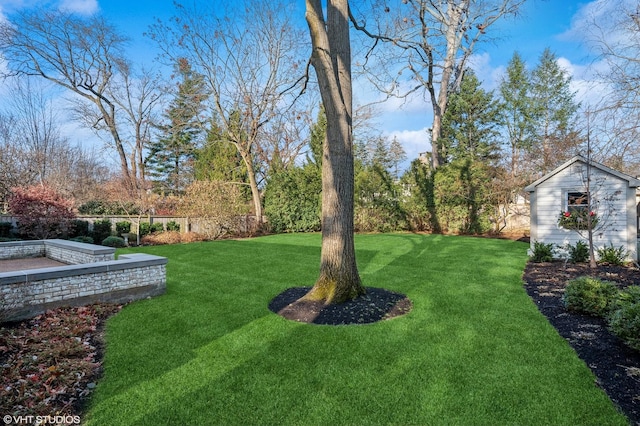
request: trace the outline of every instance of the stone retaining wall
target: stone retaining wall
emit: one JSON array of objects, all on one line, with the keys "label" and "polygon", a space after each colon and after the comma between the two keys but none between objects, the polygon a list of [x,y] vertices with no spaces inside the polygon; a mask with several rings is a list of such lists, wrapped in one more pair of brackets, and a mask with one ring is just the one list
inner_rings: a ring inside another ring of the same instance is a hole
[{"label": "stone retaining wall", "polygon": [[[33,241],[25,242],[19,241],[17,242],[12,242],[0,243],[0,260],[4,260],[39,257],[45,257],[45,245],[40,241]],[[22,243],[30,243],[28,244],[20,244]]]},{"label": "stone retaining wall", "polygon": [[46,257],[61,262],[69,264],[78,264],[91,263],[100,261],[113,260],[115,251],[114,248],[65,240],[55,239],[49,240],[16,241],[0,243],[0,260],[25,258],[40,257]]},{"label": "stone retaining wall", "polygon": [[[53,308],[72,305],[77,306],[99,302],[124,303],[161,294],[166,290],[166,258],[145,254],[129,254],[119,256],[118,260],[113,260],[114,249],[105,247],[59,240],[39,241],[46,248],[45,253],[62,257],[53,259],[67,263],[70,259],[68,251],[75,251],[71,257],[75,260],[92,258],[101,259],[106,257],[111,259],[55,267],[0,273],[0,315],[2,320],[18,320],[32,317]],[[0,243],[0,259],[10,252],[18,253],[17,246],[26,251],[25,247],[35,246],[34,242],[26,242],[12,243]]]}]

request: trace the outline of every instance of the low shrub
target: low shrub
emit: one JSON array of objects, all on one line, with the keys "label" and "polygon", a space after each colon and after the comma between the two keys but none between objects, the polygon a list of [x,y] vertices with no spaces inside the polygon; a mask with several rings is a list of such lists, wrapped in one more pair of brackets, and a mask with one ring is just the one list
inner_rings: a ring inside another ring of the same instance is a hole
[{"label": "low shrub", "polygon": [[0,237],[8,238],[11,237],[11,234],[13,226],[11,222],[0,222]]},{"label": "low shrub", "polygon": [[71,238],[70,241],[92,244],[94,243],[94,239],[92,237],[86,236],[76,236],[78,237]]},{"label": "low shrub", "polygon": [[205,241],[206,239],[203,235],[192,232],[185,233],[181,233],[174,231],[165,231],[167,232],[154,233],[144,236],[141,240],[141,244],[146,245],[158,245],[169,244],[188,243],[201,241]]},{"label": "low shrub", "polygon": [[608,320],[611,331],[620,338],[625,341],[625,343],[636,350],[640,350],[640,303],[629,303],[614,311],[610,316]]},{"label": "low shrub", "polygon": [[605,246],[597,250],[598,258],[600,263],[620,266],[626,264],[626,259],[628,255],[627,251],[621,246],[616,248],[611,243],[609,246]]},{"label": "low shrub", "polygon": [[586,263],[589,259],[589,248],[588,244],[583,241],[577,241],[575,245],[567,244],[566,248],[569,254],[569,260],[573,263]]},{"label": "low shrub", "polygon": [[145,236],[140,242],[144,245],[155,245],[172,244],[176,244],[181,242],[181,236],[179,232],[173,231],[166,231],[168,232],[154,233]]},{"label": "low shrub", "polygon": [[203,235],[198,233],[192,232],[188,232],[181,234],[181,242],[184,243],[188,243],[205,241],[208,239]]},{"label": "low shrub", "polygon": [[115,225],[116,233],[119,235],[126,234],[124,233],[129,233],[131,230],[131,222],[127,221],[119,221],[121,222],[116,222]]},{"label": "low shrub", "polygon": [[611,307],[610,313],[616,310],[629,305],[632,304],[640,303],[640,286],[636,285],[634,286],[630,286],[620,291],[615,299],[614,303]]},{"label": "low shrub", "polygon": [[640,285],[634,285],[626,288],[621,294],[620,300],[624,303],[636,304],[634,303],[640,304]]},{"label": "low shrub", "polygon": [[87,236],[89,235],[89,222],[84,220],[76,219],[71,221],[70,225],[70,229],[69,236],[71,240],[76,237]]},{"label": "low shrub", "polygon": [[94,222],[93,227],[92,238],[93,236],[94,241],[102,241],[111,235],[112,229],[112,225],[110,219],[101,219],[103,220],[98,220]]},{"label": "low shrub", "polygon": [[149,234],[151,225],[149,222],[140,222],[139,227],[139,235],[142,237]]},{"label": "low shrub", "polygon": [[152,233],[162,232],[164,231],[164,227],[162,223],[158,222],[152,224],[148,222],[141,222],[139,228],[139,232],[141,237],[143,237]]},{"label": "low shrub", "polygon": [[605,317],[617,303],[620,291],[613,283],[595,278],[585,276],[569,281],[564,294],[563,299],[565,306],[568,310],[597,316]]},{"label": "low shrub", "polygon": [[530,260],[537,263],[546,262],[551,262],[553,259],[553,243],[545,243],[534,241],[534,248],[530,257]]},{"label": "low shrub", "polygon": [[126,245],[124,241],[125,240],[120,237],[114,236],[109,236],[102,241],[102,245],[105,246],[117,248],[126,247]]},{"label": "low shrub", "polygon": [[166,226],[166,230],[169,231],[174,231],[179,232],[180,230],[180,224],[174,221],[169,221]]}]

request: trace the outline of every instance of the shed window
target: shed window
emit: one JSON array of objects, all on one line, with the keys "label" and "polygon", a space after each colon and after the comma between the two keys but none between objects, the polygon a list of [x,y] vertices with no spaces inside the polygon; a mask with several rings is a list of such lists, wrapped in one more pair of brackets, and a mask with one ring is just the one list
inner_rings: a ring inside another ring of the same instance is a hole
[{"label": "shed window", "polygon": [[567,211],[572,212],[586,212],[588,209],[588,194],[585,192],[567,192]]}]

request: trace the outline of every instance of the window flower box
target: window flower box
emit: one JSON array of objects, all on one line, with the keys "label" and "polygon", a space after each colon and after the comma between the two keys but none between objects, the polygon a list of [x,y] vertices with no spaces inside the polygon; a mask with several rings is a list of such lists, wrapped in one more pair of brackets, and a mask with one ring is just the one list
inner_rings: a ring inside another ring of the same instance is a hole
[{"label": "window flower box", "polygon": [[588,230],[588,218],[591,217],[591,228],[594,229],[598,222],[598,218],[595,212],[584,209],[577,209],[570,211],[562,211],[558,219],[558,225],[563,228],[571,230]]}]

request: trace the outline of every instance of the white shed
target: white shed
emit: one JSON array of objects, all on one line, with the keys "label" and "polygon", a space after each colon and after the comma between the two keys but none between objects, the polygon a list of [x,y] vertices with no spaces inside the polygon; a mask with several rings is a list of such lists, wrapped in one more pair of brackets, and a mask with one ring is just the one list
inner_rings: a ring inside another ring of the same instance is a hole
[{"label": "white shed", "polygon": [[[581,240],[587,243],[588,235],[585,221],[586,215],[590,215],[594,223],[593,230],[593,242],[596,249],[611,245],[617,248],[621,246],[629,253],[629,259],[638,260],[637,245],[638,232],[636,202],[636,188],[640,187],[640,180],[592,161],[590,169],[590,194],[587,193],[588,162],[583,156],[576,156],[525,188],[530,194],[531,220],[530,227],[531,250],[535,242],[552,243],[558,246],[574,245]],[[591,212],[588,208],[589,194],[591,198]]]}]

